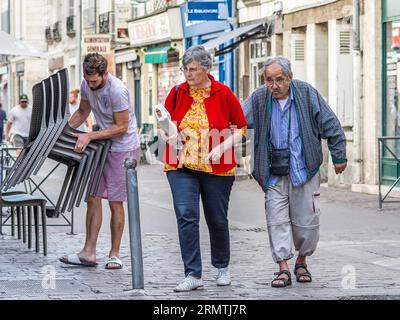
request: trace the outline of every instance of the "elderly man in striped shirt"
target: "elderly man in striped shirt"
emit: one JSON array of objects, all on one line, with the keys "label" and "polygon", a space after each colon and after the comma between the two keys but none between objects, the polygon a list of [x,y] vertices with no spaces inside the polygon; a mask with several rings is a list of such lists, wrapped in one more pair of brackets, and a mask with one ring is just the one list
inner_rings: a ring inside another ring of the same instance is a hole
[{"label": "elderly man in striped shirt", "polygon": [[271,287],[285,287],[292,284],[288,263],[297,250],[298,254],[294,269],[297,282],[311,282],[312,278],[306,263],[306,258],[314,253],[319,239],[320,194],[319,189],[320,184],[319,169],[323,160],[321,139],[327,139],[336,174],[341,174],[347,166],[346,151],[346,139],[339,120],[315,88],[305,82],[293,79],[290,61],[283,57],[271,57],[266,61],[264,71],[266,84],[256,89],[243,104],[249,130],[254,128],[254,168],[253,175],[264,191],[267,224],[272,255],[280,270],[276,273],[276,277],[271,283]]}]

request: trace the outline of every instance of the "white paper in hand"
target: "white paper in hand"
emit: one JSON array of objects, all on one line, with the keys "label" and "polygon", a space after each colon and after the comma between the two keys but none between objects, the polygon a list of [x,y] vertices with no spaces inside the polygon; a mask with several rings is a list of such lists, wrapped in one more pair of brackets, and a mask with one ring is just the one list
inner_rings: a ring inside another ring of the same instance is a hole
[{"label": "white paper in hand", "polygon": [[157,104],[159,105],[154,106],[154,113],[160,126],[160,127],[170,138],[169,144],[173,146],[177,149],[181,149],[182,148],[182,144],[178,137],[179,132],[175,124],[172,122],[170,114],[162,104]]}]

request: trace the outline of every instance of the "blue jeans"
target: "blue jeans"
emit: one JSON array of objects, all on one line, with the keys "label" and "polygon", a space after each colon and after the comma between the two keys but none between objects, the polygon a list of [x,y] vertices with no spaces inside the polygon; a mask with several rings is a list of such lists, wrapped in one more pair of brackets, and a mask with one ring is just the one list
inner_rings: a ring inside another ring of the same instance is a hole
[{"label": "blue jeans", "polygon": [[175,212],[177,220],[179,237],[182,259],[184,263],[185,272],[185,276],[191,275],[200,278],[202,275],[202,267],[200,247],[199,222],[200,218],[200,195],[202,200],[206,222],[209,230],[211,249],[211,261],[213,266],[217,268],[224,268],[229,265],[230,255],[230,245],[228,219],[228,211],[230,195],[235,176],[217,176],[206,173],[191,170],[184,168],[176,171],[171,171],[166,174],[172,191]]}]

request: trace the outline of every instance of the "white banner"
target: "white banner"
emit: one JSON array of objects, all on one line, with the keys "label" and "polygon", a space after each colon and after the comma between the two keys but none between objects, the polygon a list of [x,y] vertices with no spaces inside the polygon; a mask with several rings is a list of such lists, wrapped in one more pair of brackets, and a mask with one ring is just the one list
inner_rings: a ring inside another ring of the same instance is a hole
[{"label": "white banner", "polygon": [[157,42],[161,40],[168,40],[171,36],[171,31],[170,33],[168,14],[164,13],[158,15],[143,19],[142,20],[129,23],[129,33],[130,41],[132,45],[139,45],[147,43]]},{"label": "white banner", "polygon": [[122,43],[129,43],[128,21],[132,19],[132,8],[130,5],[126,5],[120,4],[121,5],[116,5],[115,10],[115,23],[116,29],[115,33],[117,38],[117,42]]}]

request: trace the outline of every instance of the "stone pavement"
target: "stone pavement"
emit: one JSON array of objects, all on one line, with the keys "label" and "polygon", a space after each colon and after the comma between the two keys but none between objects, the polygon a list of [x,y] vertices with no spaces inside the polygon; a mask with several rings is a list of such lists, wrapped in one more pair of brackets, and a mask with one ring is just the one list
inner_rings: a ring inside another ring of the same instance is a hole
[{"label": "stone pavement", "polygon": [[[48,237],[49,255],[45,257],[30,250],[21,241],[10,238],[9,228],[5,229],[6,235],[0,237],[0,299],[39,299],[48,300],[71,299],[90,300],[94,299],[151,300],[155,299],[178,300],[183,299],[196,300],[233,299],[237,300],[292,299],[396,299],[400,297],[400,204],[386,204],[381,212],[377,210],[377,196],[353,193],[342,189],[322,187],[322,212],[321,240],[316,253],[308,262],[314,281],[310,284],[299,284],[294,281],[292,286],[284,289],[271,288],[270,282],[276,269],[271,258],[265,226],[262,200],[264,196],[253,180],[236,181],[232,195],[231,208],[231,265],[232,285],[228,287],[217,287],[214,280],[215,269],[211,267],[208,234],[203,220],[201,227],[203,264],[205,289],[187,293],[174,293],[173,288],[182,279],[183,271],[173,212],[166,180],[158,167],[141,167],[139,173],[143,242],[145,289],[141,291],[131,291],[131,274],[128,236],[126,231],[121,252],[124,269],[114,271],[104,270],[105,259],[110,241],[109,233],[102,232],[98,244],[98,268],[83,268],[63,265],[57,261],[60,256],[78,251],[83,243],[85,234],[68,235],[65,228],[51,227]],[[82,224],[82,217],[75,222]]]}]

